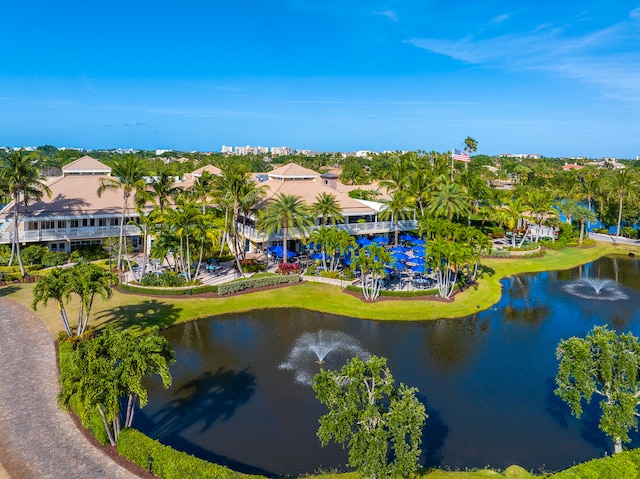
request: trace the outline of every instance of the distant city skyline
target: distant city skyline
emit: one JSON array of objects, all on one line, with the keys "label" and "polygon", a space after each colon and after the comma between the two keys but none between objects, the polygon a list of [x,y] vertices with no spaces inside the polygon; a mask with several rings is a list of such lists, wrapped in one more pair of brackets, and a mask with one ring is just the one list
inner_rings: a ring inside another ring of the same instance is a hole
[{"label": "distant city skyline", "polygon": [[115,1],[104,5],[73,0],[60,3],[39,0],[5,4],[0,82],[0,145],[71,145],[94,149],[130,148],[220,151],[220,145],[286,145],[293,149],[321,151],[449,150],[462,147],[467,135],[478,140],[478,154],[537,153],[547,157],[634,158],[640,153],[640,48],[640,3],[628,1],[542,2],[440,2],[304,0],[251,0],[239,3],[192,0],[181,2]]}]

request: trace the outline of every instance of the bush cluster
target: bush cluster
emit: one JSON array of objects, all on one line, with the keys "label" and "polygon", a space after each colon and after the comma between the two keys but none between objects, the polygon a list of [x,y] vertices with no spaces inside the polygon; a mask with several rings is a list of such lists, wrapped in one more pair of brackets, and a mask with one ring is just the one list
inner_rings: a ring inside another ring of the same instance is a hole
[{"label": "bush cluster", "polygon": [[[183,452],[177,451],[154,440],[134,429],[126,428],[120,432],[117,445],[118,453],[147,470],[164,479],[181,479],[185,478],[198,479],[230,479],[250,477],[234,471],[226,467],[205,461]],[[258,478],[262,476],[250,476]]]},{"label": "bush cluster", "polygon": [[185,278],[174,271],[166,270],[159,273],[153,272],[145,273],[140,280],[140,285],[143,286],[170,287],[181,287],[185,285]]},{"label": "bush cluster", "polygon": [[296,275],[269,276],[256,278],[250,278],[219,285],[218,288],[218,293],[221,295],[231,294],[248,289],[272,286],[282,284],[291,284],[300,282],[301,278],[299,274]]},{"label": "bush cluster", "polygon": [[266,269],[266,265],[255,260],[251,259],[247,259],[240,262],[242,269],[245,273],[255,273],[267,270]]},{"label": "bush cluster", "polygon": [[127,292],[138,294],[146,294],[162,296],[176,296],[197,294],[211,292],[218,292],[218,286],[214,285],[205,285],[188,288],[184,287],[179,289],[175,288],[145,287],[127,284],[119,284],[117,289]]},{"label": "bush cluster", "polygon": [[92,261],[109,258],[109,254],[105,250],[102,245],[93,245],[79,248],[73,251],[70,256],[70,260],[73,262],[78,262],[81,258],[85,261]]}]

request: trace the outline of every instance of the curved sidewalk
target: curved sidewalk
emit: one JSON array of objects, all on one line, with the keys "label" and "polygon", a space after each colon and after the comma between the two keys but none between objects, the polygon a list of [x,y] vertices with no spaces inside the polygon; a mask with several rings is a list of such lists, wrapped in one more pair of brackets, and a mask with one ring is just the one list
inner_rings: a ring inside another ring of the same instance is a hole
[{"label": "curved sidewalk", "polygon": [[54,343],[48,331],[37,317],[29,310],[4,298],[0,298],[0,408],[0,463],[11,479],[83,479],[90,478],[133,479],[138,477],[116,463],[101,451],[90,444],[76,427],[70,416],[57,408],[55,399],[58,392],[57,370]]}]

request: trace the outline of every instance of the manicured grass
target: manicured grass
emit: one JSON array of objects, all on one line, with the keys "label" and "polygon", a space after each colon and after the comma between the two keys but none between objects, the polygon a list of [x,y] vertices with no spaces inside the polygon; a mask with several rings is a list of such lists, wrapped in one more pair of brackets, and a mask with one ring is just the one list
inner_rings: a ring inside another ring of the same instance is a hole
[{"label": "manicured grass", "polygon": [[[125,294],[115,291],[113,296],[108,302],[97,298],[94,305],[93,326],[100,327],[108,322],[124,327],[134,327],[142,330],[155,325],[163,327],[195,319],[235,312],[244,312],[256,309],[285,308],[300,308],[365,319],[384,320],[423,320],[464,317],[488,308],[500,300],[501,293],[500,279],[513,274],[571,268],[596,259],[604,255],[617,253],[626,255],[633,247],[618,247],[605,243],[597,243],[595,247],[584,249],[573,248],[555,251],[550,249],[543,258],[517,259],[487,258],[482,260],[482,271],[479,284],[458,295],[451,304],[429,300],[390,300],[367,303],[343,291],[337,286],[320,283],[306,283],[278,289],[252,292],[235,296],[219,298],[187,297],[154,297]],[[33,284],[11,285],[0,288],[0,294],[28,306],[32,303]],[[45,323],[54,336],[62,329],[60,317],[54,302],[50,302],[47,307],[40,305],[36,313]],[[68,306],[69,317],[74,318],[77,313],[77,306],[73,303]],[[640,255],[640,249],[635,249]]]}]

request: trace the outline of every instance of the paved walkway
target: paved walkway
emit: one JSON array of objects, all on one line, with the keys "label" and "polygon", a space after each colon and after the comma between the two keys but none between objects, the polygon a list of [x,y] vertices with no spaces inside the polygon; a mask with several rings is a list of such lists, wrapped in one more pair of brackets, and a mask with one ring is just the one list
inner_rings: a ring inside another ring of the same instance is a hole
[{"label": "paved walkway", "polygon": [[41,322],[31,311],[4,298],[0,298],[0,352],[2,360],[0,367],[0,465],[0,478],[3,468],[11,479],[84,479],[91,478],[132,479],[138,477],[115,463],[101,451],[90,444],[76,427],[69,415],[56,408],[55,400],[58,390],[56,358],[54,344],[48,331]]}]

